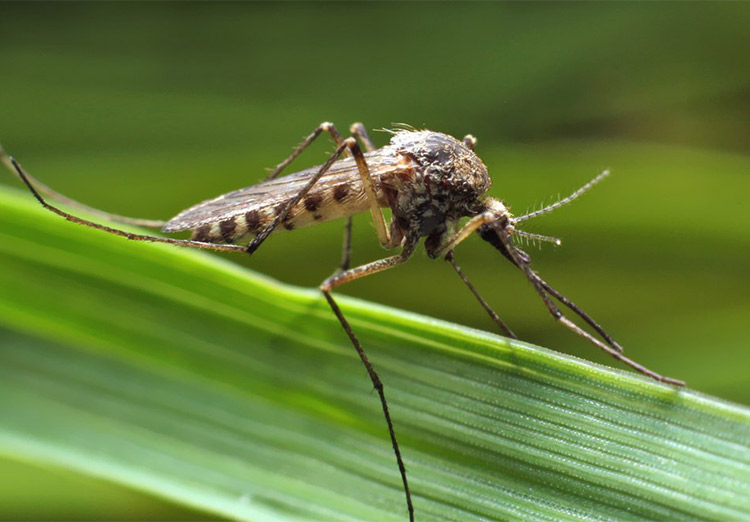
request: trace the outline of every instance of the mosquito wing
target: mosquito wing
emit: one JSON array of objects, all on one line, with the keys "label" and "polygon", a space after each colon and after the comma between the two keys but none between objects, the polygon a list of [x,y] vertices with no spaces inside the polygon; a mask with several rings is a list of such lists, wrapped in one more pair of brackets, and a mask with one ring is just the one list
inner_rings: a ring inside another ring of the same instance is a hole
[{"label": "mosquito wing", "polygon": [[[271,221],[286,202],[295,197],[308,182],[319,170],[319,166],[234,191],[200,203],[182,212],[166,223],[162,230],[167,233],[188,230],[195,230],[208,225],[242,221],[240,225],[249,234]],[[292,209],[284,223],[286,229],[297,228],[362,212],[368,209],[364,188],[354,160],[347,158],[333,164],[311,189],[305,197]],[[371,175],[375,181],[376,191],[380,197],[381,180],[391,175],[396,164],[396,157],[385,148],[365,154]]]}]

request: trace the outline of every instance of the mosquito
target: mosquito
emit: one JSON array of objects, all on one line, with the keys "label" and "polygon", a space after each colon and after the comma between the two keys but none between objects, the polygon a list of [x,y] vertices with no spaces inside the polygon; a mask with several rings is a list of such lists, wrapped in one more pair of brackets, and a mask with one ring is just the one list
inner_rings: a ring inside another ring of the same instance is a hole
[{"label": "mosquito", "polygon": [[[346,219],[341,263],[337,270],[320,284],[320,289],[356,351],[378,395],[403,485],[409,520],[414,521],[414,512],[407,474],[381,379],[333,296],[332,291],[350,282],[396,267],[409,259],[422,238],[429,258],[445,258],[490,317],[507,337],[517,338],[476,289],[457,263],[454,253],[455,248],[474,233],[493,246],[524,274],[555,320],[624,364],[658,381],[677,386],[685,386],[682,381],[663,376],[624,356],[622,347],[596,322],[578,306],[545,281],[532,269],[530,256],[514,244],[513,237],[521,237],[560,244],[559,239],[523,231],[518,227],[523,222],[548,213],[573,201],[607,176],[610,172],[605,170],[569,196],[539,210],[515,217],[502,201],[486,196],[491,184],[487,168],[475,153],[476,138],[468,134],[460,141],[444,133],[406,128],[393,131],[389,145],[376,149],[363,125],[357,122],[350,127],[350,136],[344,139],[331,122],[323,122],[263,181],[197,204],[166,222],[113,215],[81,204],[54,191],[27,174],[15,160],[0,150],[2,161],[17,174],[44,208],[70,221],[137,241],[150,241],[213,250],[253,254],[272,232],[292,230],[340,218]],[[398,254],[351,268],[350,263],[352,216],[367,211],[371,214],[380,244],[386,249],[401,249]],[[113,222],[157,228],[166,233],[192,231],[191,239],[179,239],[132,233],[78,217],[50,204],[42,195]],[[322,165],[286,175],[279,176],[314,140],[326,132],[337,147]],[[564,315],[560,305],[569,310],[599,335],[594,336]],[[391,209],[390,223],[384,217],[383,208]]]}]

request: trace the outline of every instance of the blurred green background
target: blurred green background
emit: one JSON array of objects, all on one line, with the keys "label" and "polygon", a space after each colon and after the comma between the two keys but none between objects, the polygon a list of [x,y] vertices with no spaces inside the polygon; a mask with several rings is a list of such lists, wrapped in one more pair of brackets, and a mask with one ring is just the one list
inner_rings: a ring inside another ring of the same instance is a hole
[{"label": "blurred green background", "polygon": [[[32,173],[60,191],[96,207],[128,215],[165,219],[198,201],[258,181],[322,120],[334,121],[343,132],[356,120],[375,130],[401,122],[458,136],[473,132],[479,139],[477,150],[494,178],[492,193],[521,213],[570,192],[608,166],[614,175],[575,204],[528,224],[528,230],[563,237],[563,247],[529,247],[537,271],[606,326],[633,358],[657,371],[686,380],[693,389],[750,405],[748,333],[750,141],[750,4],[634,4],[473,4],[6,4],[0,5],[0,140]],[[196,518],[200,515],[73,474],[0,460],[0,518]],[[521,339],[613,366],[614,362],[553,322],[526,281],[493,249],[473,238],[456,253],[466,272]],[[346,287],[344,293],[484,329],[494,326],[446,264],[420,255],[399,269]],[[234,258],[236,262],[289,283],[312,287],[329,275],[340,259],[341,223],[332,223],[271,238],[252,259]],[[367,215],[355,220],[354,263],[384,256]],[[321,163],[333,147],[322,140],[296,163],[299,168]],[[375,132],[372,137],[382,146],[389,136]],[[7,174],[2,183],[20,185]]]}]

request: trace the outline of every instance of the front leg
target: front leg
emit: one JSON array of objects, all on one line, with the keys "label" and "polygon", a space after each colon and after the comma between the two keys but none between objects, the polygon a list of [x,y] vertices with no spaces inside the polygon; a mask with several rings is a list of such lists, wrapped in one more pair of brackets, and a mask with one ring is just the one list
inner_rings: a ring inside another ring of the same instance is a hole
[{"label": "front leg", "polygon": [[450,263],[454,270],[474,296],[490,317],[499,327],[504,334],[509,337],[514,339],[518,339],[517,335],[513,332],[481,295],[461,269],[455,260],[453,251],[449,251],[445,256],[445,259]]}]

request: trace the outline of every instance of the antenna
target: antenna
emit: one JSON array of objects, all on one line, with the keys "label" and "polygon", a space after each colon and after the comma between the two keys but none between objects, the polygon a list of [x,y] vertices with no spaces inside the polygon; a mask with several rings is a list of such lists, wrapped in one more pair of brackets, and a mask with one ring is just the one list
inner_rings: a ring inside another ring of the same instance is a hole
[{"label": "antenna", "polygon": [[560,246],[562,242],[559,238],[523,231],[524,230],[513,229],[512,234],[531,239],[546,242],[552,243],[557,246]]},{"label": "antenna", "polygon": [[540,216],[548,213],[573,201],[586,192],[610,174],[610,170],[605,170],[569,196],[539,210],[514,218],[513,221],[515,223]]}]

